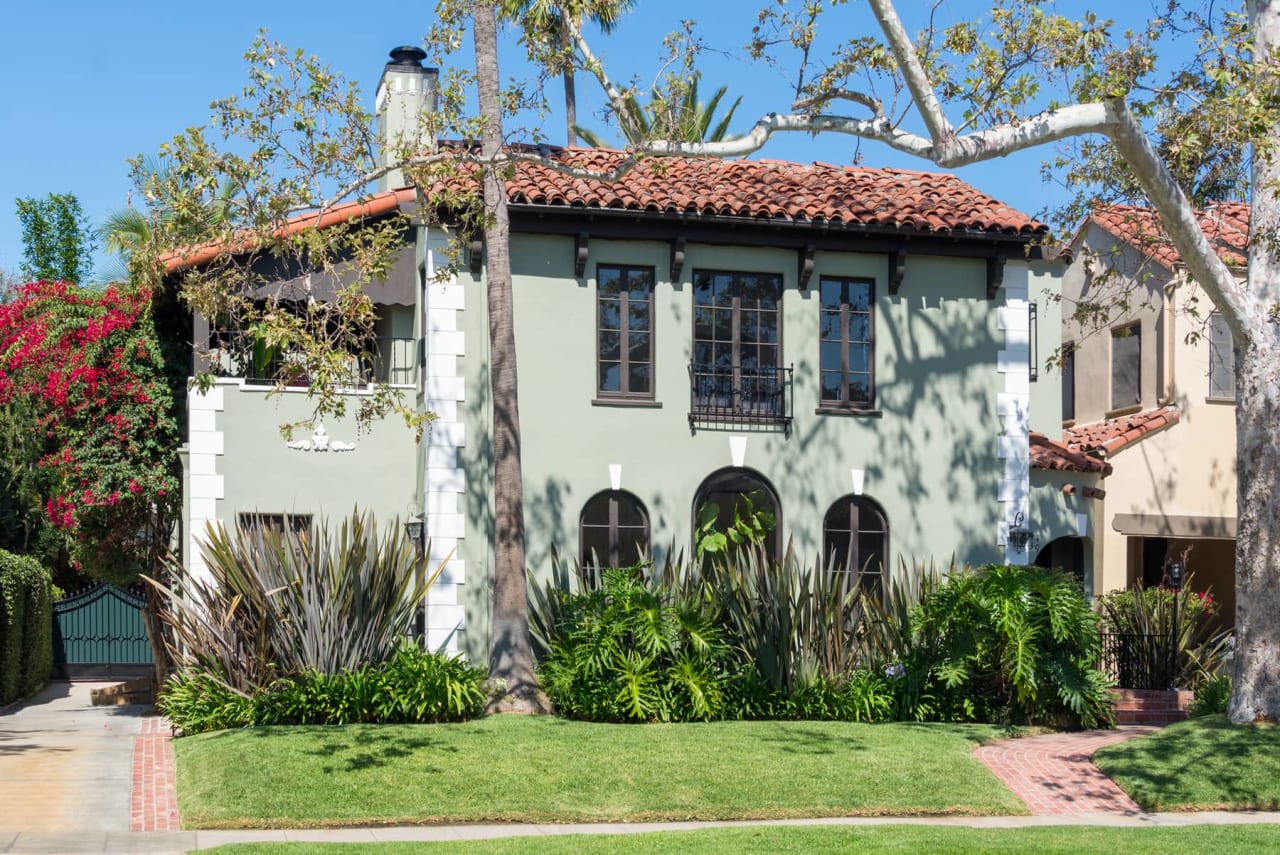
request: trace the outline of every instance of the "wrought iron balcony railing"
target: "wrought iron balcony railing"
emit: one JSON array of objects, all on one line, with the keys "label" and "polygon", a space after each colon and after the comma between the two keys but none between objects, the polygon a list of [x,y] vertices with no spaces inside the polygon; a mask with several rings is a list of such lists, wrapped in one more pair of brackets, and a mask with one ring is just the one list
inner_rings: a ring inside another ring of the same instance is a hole
[{"label": "wrought iron balcony railing", "polygon": [[691,387],[689,422],[692,430],[703,427],[758,426],[768,428],[779,428],[789,434],[793,416],[793,366],[772,368],[745,368],[738,366],[712,366],[693,363],[689,368]]}]

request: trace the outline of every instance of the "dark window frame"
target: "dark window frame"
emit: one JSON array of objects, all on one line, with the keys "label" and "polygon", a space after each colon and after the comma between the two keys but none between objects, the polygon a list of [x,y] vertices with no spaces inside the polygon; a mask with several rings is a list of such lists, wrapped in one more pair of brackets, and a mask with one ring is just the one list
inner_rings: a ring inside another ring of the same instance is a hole
[{"label": "dark window frame", "polygon": [[[582,567],[597,566],[588,553],[585,535],[588,528],[608,529],[609,556],[595,556],[602,559],[604,567],[628,566],[641,559],[638,555],[624,563],[621,556],[619,535],[621,528],[618,502],[625,499],[633,504],[643,521],[645,551],[647,555],[652,543],[651,519],[646,506],[640,498],[629,491],[608,489],[597,493],[588,498],[579,514],[579,559]],[[607,502],[607,524],[587,523],[588,512],[600,501]]]},{"label": "dark window frame", "polygon": [[[1111,329],[1110,392],[1111,411],[1126,410],[1141,406],[1143,390],[1142,385],[1142,326],[1140,320],[1119,325]],[[1133,400],[1117,400],[1118,391],[1116,381],[1117,358],[1116,341],[1133,338],[1137,343]]]},{"label": "dark window frame", "polygon": [[[595,394],[598,401],[656,401],[656,348],[655,344],[656,324],[656,268],[652,266],[628,264],[598,263],[596,268],[595,335]],[[619,305],[619,391],[601,390],[601,366],[603,362],[601,347],[601,305],[604,300],[614,301],[613,297],[603,297],[600,281],[601,270],[616,270],[622,278],[638,271],[648,278],[649,326],[647,332],[649,337],[648,360],[650,371],[648,392],[631,392],[630,387],[630,341],[629,313],[630,299],[628,289],[621,289],[616,299]]]},{"label": "dark window frame", "polygon": [[[773,368],[780,379],[785,371],[783,367],[784,341],[783,304],[786,287],[784,273],[771,271],[735,270],[720,268],[695,268],[691,278],[693,309],[691,321],[693,358],[691,362],[695,369],[700,367],[715,368],[714,360],[710,363],[698,363],[697,358],[697,347],[700,342],[705,342],[713,346],[720,341],[714,337],[714,320],[712,324],[712,339],[698,339],[697,316],[699,305],[697,301],[698,278],[702,276],[757,277],[771,277],[777,279],[777,305],[773,310],[751,309],[745,310],[758,313],[772,312],[774,318],[775,342],[765,344],[776,348],[776,358]],[[742,388],[741,375],[742,340],[741,335],[743,312],[740,295],[734,295],[731,307],[730,341],[732,357],[731,364],[734,376],[733,388]],[[754,345],[758,355],[761,344],[758,340]]]},{"label": "dark window frame", "polygon": [[[827,567],[835,568],[835,572],[848,573],[851,567],[836,556],[836,551],[828,544],[831,539],[829,532],[838,531],[848,536],[851,549],[856,556],[856,571],[865,582],[870,577],[881,582],[889,570],[890,540],[891,532],[888,516],[881,505],[869,496],[857,494],[846,494],[833,501],[824,514],[822,526],[823,548],[823,558]],[[863,573],[871,555],[864,556],[858,548],[859,535],[873,534],[881,536],[880,570]],[[835,528],[832,524],[832,517],[838,513],[847,514],[846,524],[848,528]],[[879,528],[866,528],[863,517],[869,513],[879,524]],[[850,557],[850,551],[846,550],[845,558]]]},{"label": "dark window frame", "polygon": [[[1234,366],[1234,344],[1230,330],[1220,312],[1212,312],[1209,319],[1207,339],[1209,346],[1209,370],[1208,374],[1209,388],[1208,398],[1220,401],[1234,401],[1236,397]],[[1219,371],[1225,373],[1226,385],[1221,385],[1221,380],[1216,376]],[[1226,358],[1219,359],[1220,349],[1226,347]],[[1220,365],[1216,373],[1215,365]]]},{"label": "dark window frame", "polygon": [[[818,341],[819,351],[818,405],[820,409],[857,412],[875,412],[877,401],[876,366],[876,336],[875,331],[877,290],[874,278],[841,276],[820,276],[818,293],[819,327]],[[837,369],[827,369],[822,361],[822,344],[821,323],[823,313],[828,311],[822,299],[822,290],[825,283],[839,283],[843,289],[839,310],[841,366]],[[849,368],[849,348],[854,344],[865,345],[867,352],[867,371],[869,400],[865,402],[850,401],[850,376],[856,373]],[[854,342],[849,337],[850,318],[854,315],[864,313],[852,311],[847,289],[850,285],[866,286],[868,290],[868,309],[866,313],[868,321],[867,341]],[[838,370],[841,376],[839,400],[829,400],[823,397],[822,373]]]},{"label": "dark window frame", "polygon": [[[697,549],[696,541],[700,506],[716,493],[744,495],[749,496],[754,492],[762,492],[767,499],[771,501],[775,520],[774,527],[768,538],[771,547],[770,556],[776,561],[782,561],[783,540],[780,534],[783,530],[783,508],[780,496],[774,484],[760,472],[752,468],[730,466],[718,469],[708,474],[699,484],[694,493],[691,517],[691,528],[695,541],[692,545],[694,555]],[[751,489],[740,489],[745,485]]]},{"label": "dark window frame", "polygon": [[1076,355],[1077,351],[1076,342],[1063,342],[1061,354],[1061,363],[1062,421],[1074,421],[1076,406],[1076,390],[1075,386],[1076,374]]}]

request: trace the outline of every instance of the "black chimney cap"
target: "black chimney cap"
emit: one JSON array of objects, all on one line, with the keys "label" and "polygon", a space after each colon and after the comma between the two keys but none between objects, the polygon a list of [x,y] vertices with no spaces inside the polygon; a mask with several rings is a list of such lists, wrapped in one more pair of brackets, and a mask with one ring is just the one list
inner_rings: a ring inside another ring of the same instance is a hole
[{"label": "black chimney cap", "polygon": [[388,67],[406,68],[422,68],[421,61],[425,59],[427,55],[422,48],[410,45],[395,47],[390,52],[391,62],[387,63]]}]

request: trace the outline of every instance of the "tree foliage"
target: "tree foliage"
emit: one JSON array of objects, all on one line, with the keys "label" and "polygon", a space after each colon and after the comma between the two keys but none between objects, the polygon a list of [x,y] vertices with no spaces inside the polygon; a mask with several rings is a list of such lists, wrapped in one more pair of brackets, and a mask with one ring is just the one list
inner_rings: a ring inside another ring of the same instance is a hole
[{"label": "tree foliage", "polygon": [[87,283],[92,272],[93,254],[96,248],[95,234],[88,221],[76,196],[70,193],[60,194],[53,193],[42,199],[20,198],[16,200],[17,215],[22,229],[23,259],[19,269],[22,276],[28,281],[42,280]]}]

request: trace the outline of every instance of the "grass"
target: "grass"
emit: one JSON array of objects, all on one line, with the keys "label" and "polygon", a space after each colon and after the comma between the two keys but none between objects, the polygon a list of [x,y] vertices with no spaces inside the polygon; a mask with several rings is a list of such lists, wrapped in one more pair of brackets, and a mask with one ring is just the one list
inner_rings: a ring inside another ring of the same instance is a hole
[{"label": "grass", "polygon": [[1232,726],[1222,714],[1196,718],[1167,727],[1150,736],[1105,748],[1095,754],[1095,763],[1112,778],[1140,805],[1147,810],[1280,809],[1280,726],[1264,725]]},{"label": "grass", "polygon": [[992,726],[898,724],[868,725],[822,722],[740,722],[670,725],[597,725],[546,717],[498,716],[456,725],[259,728],[205,734],[175,740],[180,811],[187,828],[298,827],[493,821],[562,822],[748,819],[865,815],[1002,815],[1026,813],[1023,805],[970,755],[975,744],[1008,734]]},{"label": "grass", "polygon": [[1018,829],[979,829],[927,826],[827,827],[757,827],[620,835],[588,835],[510,838],[498,840],[438,843],[339,844],[254,844],[219,847],[211,851],[221,855],[365,855],[546,855],[571,852],[575,855],[658,855],[685,853],[696,855],[781,855],[795,853],[843,855],[847,853],[929,853],[933,855],[969,855],[1036,852],[1040,855],[1164,855],[1247,855],[1280,849],[1280,825],[1241,825],[1135,829],[1061,826]]}]

